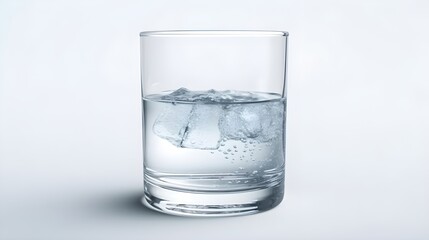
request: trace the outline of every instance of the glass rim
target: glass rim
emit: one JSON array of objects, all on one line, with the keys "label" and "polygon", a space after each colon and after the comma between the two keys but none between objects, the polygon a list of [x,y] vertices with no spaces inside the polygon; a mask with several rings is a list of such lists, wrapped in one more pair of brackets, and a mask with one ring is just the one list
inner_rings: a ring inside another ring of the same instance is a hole
[{"label": "glass rim", "polygon": [[146,31],[140,32],[140,37],[164,37],[195,36],[201,36],[210,37],[212,36],[231,37],[229,36],[236,37],[286,37],[290,34],[285,31],[260,30],[259,30],[167,30],[163,31]]}]

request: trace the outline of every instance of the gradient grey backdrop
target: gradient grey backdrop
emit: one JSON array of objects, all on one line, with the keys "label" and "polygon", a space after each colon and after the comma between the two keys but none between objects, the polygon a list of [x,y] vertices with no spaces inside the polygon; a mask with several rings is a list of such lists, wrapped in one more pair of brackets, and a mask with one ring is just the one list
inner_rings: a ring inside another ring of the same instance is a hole
[{"label": "gradient grey backdrop", "polygon": [[[226,0],[206,1],[194,0],[50,1],[0,0],[0,239],[10,240],[17,239],[45,240],[54,239],[260,239],[410,239],[429,239],[429,32],[429,1],[348,1],[286,0],[236,1]],[[142,192],[142,168],[139,60],[139,31],[164,29],[268,29],[289,31],[289,86],[287,137],[287,167],[286,198],[280,206],[266,213],[244,217],[205,219],[172,217],[147,210],[138,204]]]}]

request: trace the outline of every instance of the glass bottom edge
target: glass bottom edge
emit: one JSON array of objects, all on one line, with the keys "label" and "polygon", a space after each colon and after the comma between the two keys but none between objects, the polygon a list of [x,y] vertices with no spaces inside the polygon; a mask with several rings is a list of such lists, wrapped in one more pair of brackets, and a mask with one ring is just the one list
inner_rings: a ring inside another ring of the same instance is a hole
[{"label": "glass bottom edge", "polygon": [[153,210],[171,215],[197,217],[213,217],[236,216],[254,214],[272,209],[281,203],[284,193],[284,182],[282,181],[276,185],[261,189],[245,191],[227,192],[204,192],[198,191],[186,192],[178,190],[164,188],[145,181],[145,191],[142,201],[145,206]]}]

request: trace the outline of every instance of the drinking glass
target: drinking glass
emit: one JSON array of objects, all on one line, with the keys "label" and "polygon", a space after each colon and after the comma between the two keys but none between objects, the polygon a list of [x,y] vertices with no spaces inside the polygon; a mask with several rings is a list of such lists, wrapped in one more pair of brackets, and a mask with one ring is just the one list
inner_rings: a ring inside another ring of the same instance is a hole
[{"label": "drinking glass", "polygon": [[185,216],[226,216],[250,214],[272,209],[283,200],[284,190],[286,97],[286,80],[287,32],[277,31],[153,31],[140,33],[141,47],[141,70],[143,113],[144,191],[143,201],[146,206],[155,210],[169,214]]}]

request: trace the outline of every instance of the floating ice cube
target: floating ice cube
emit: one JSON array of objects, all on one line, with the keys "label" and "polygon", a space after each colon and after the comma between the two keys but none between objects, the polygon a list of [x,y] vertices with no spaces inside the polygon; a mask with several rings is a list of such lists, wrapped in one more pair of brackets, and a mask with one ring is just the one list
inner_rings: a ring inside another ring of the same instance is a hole
[{"label": "floating ice cube", "polygon": [[153,132],[158,136],[169,141],[169,142],[178,147],[209,150],[217,149],[219,146],[221,137],[218,125],[219,119],[222,112],[222,107],[218,105],[208,105],[198,104],[194,105],[188,104],[170,104],[158,117],[153,126]]},{"label": "floating ice cube", "polygon": [[200,149],[211,150],[218,149],[221,139],[221,135],[218,126],[219,119],[222,114],[222,107],[218,105],[210,104],[208,105],[198,104],[193,106],[194,107],[190,116],[188,125],[181,144],[181,147],[196,149]]},{"label": "floating ice cube", "polygon": [[260,142],[266,142],[277,137],[282,133],[284,105],[283,102],[267,102],[263,103],[239,104],[234,104],[227,106],[225,112],[219,122],[219,126],[222,136],[231,139],[239,140],[240,139],[254,139]]},{"label": "floating ice cube", "polygon": [[285,103],[282,99],[281,101],[269,102],[266,103],[266,111],[267,115],[266,115],[261,123],[263,131],[261,135],[256,139],[261,142],[266,142],[270,141],[275,138],[280,137],[285,137],[281,135],[284,133],[283,127],[284,129],[285,109]]},{"label": "floating ice cube", "polygon": [[187,128],[190,116],[193,106],[189,104],[171,104],[166,107],[163,111],[157,118],[153,126],[153,132],[158,136],[162,138],[167,140],[174,145],[180,147]]}]

